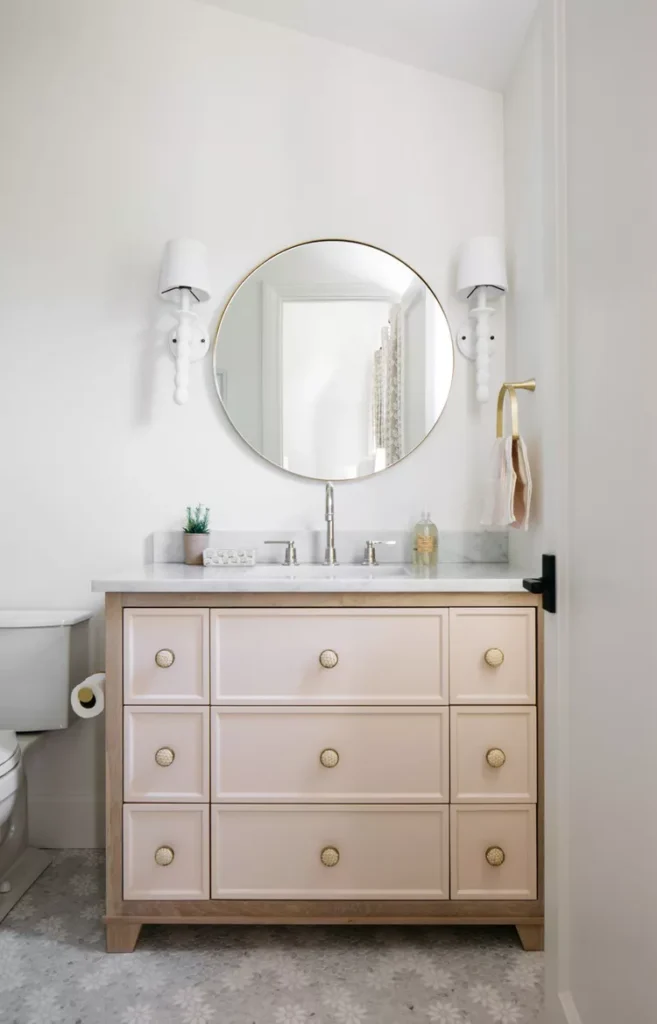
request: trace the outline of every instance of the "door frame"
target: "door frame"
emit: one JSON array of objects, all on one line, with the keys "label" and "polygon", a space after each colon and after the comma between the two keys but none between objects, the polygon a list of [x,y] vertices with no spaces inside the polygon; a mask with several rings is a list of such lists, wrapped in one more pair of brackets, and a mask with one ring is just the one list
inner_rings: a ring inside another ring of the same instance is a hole
[{"label": "door frame", "polygon": [[544,537],[545,551],[557,554],[557,615],[545,617],[545,743],[544,747],[545,797],[545,991],[544,1024],[582,1024],[570,990],[569,791],[569,628],[570,618],[569,595],[569,382],[567,226],[567,157],[565,0],[543,0],[538,15],[542,20],[543,102],[543,219],[544,225],[545,309],[541,311],[546,327],[546,344],[542,362],[543,409],[550,411],[543,421]]},{"label": "door frame", "polygon": [[262,453],[270,461],[278,465],[283,465],[282,381],[283,377],[282,334],[283,304],[288,302],[374,301],[396,304],[401,300],[397,293],[370,283],[297,283],[274,285],[262,282],[262,371],[261,375],[262,433]]}]

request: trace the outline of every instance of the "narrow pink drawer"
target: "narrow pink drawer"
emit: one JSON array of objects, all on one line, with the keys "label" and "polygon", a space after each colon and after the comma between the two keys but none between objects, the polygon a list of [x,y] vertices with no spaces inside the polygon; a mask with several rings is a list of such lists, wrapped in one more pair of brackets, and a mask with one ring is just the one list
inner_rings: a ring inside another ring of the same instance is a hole
[{"label": "narrow pink drawer", "polygon": [[192,900],[209,898],[209,805],[149,805],[125,804],[123,818],[124,899],[187,899]]},{"label": "narrow pink drawer", "polygon": [[203,708],[125,706],[124,711],[124,799],[128,801],[209,802],[210,747],[209,708]]},{"label": "narrow pink drawer", "polygon": [[451,708],[451,801],[455,803],[513,802],[528,803],[537,801],[536,707],[494,707],[462,706]]},{"label": "narrow pink drawer", "polygon": [[451,899],[514,900],[536,900],[537,853],[536,848],[536,806],[532,805],[451,805]]},{"label": "narrow pink drawer", "polygon": [[259,708],[212,707],[212,801],[384,802],[447,802],[449,787],[449,723],[448,708],[333,707]]},{"label": "narrow pink drawer", "polygon": [[533,704],[536,700],[536,617],[534,608],[454,608],[450,609],[450,703],[455,704]]},{"label": "narrow pink drawer", "polygon": [[219,609],[211,611],[212,677],[212,704],[378,704],[423,705],[447,703],[448,635],[448,610],[413,608],[409,609]]},{"label": "narrow pink drawer", "polygon": [[124,703],[129,704],[209,704],[209,609],[162,608],[150,609],[124,609]]},{"label": "narrow pink drawer", "polygon": [[360,805],[319,807],[300,805],[212,805],[212,898],[329,899],[448,899],[449,873],[448,806]]}]

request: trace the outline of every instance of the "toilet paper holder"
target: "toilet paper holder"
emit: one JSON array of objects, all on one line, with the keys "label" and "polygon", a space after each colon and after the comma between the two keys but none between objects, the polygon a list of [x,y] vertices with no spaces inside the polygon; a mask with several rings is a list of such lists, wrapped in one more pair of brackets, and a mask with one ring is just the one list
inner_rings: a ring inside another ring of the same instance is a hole
[{"label": "toilet paper holder", "polygon": [[96,717],[103,713],[105,704],[104,691],[106,678],[105,673],[94,673],[72,689],[70,700],[73,711],[79,718],[91,718]]}]

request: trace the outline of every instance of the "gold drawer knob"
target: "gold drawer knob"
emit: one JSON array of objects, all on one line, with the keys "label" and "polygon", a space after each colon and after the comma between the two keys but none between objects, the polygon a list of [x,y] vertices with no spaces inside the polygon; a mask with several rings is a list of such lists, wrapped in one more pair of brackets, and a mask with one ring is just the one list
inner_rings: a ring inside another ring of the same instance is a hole
[{"label": "gold drawer knob", "polygon": [[485,653],[484,658],[487,664],[492,667],[499,667],[504,661],[504,652],[498,648],[490,648]]},{"label": "gold drawer knob", "polygon": [[158,667],[165,668],[171,667],[175,660],[174,652],[168,649],[162,649],[155,654],[155,661]]},{"label": "gold drawer knob", "polygon": [[162,767],[167,767],[171,765],[175,758],[175,753],[171,748],[165,747],[161,747],[155,754],[155,760],[158,765]]},{"label": "gold drawer knob", "polygon": [[155,862],[160,866],[168,866],[174,861],[174,852],[172,848],[167,846],[162,846],[157,849],[154,856]]},{"label": "gold drawer knob", "polygon": [[326,847],[321,852],[321,861],[324,866],[328,867],[332,867],[338,864],[340,857],[339,851],[333,847]]},{"label": "gold drawer knob", "polygon": [[485,854],[488,864],[494,867],[499,867],[505,862],[505,853],[500,847],[492,846],[487,849]]},{"label": "gold drawer knob", "polygon": [[330,649],[328,649],[321,652],[319,656],[319,661],[322,667],[329,669],[335,667],[338,663],[339,658],[336,652]]},{"label": "gold drawer knob", "polygon": [[506,756],[504,751],[498,748],[490,748],[486,754],[486,760],[489,766],[493,768],[500,768],[506,763]]},{"label": "gold drawer knob", "polygon": [[320,763],[326,768],[334,768],[339,762],[339,753],[333,749],[327,748],[320,753]]}]

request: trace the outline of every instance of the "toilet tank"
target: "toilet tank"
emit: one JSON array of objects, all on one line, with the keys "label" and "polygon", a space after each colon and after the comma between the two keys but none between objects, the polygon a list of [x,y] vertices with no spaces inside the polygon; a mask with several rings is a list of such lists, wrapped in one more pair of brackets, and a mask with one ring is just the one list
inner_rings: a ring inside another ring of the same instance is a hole
[{"label": "toilet tank", "polygon": [[70,692],[73,687],[88,675],[88,623],[92,613],[85,611],[0,611],[0,729],[31,732],[66,728],[74,718],[70,705]]}]

